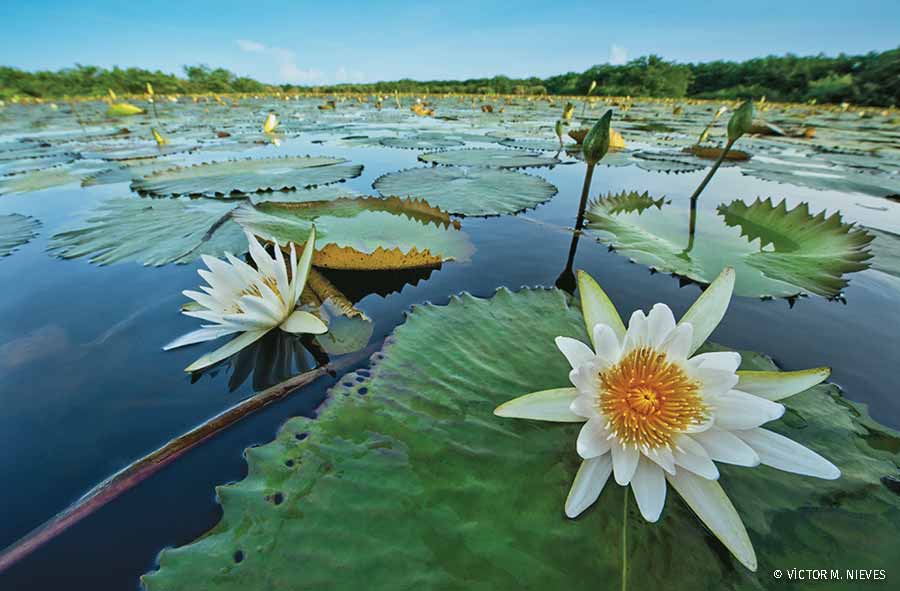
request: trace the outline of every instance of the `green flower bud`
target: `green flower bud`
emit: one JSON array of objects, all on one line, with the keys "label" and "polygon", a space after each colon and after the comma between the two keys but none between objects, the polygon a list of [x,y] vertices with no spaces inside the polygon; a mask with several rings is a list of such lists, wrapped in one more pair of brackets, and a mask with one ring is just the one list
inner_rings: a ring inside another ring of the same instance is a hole
[{"label": "green flower bud", "polygon": [[752,100],[748,100],[741,105],[733,114],[729,121],[727,128],[728,139],[733,142],[751,130],[754,112],[754,108]]},{"label": "green flower bud", "polygon": [[593,166],[605,156],[610,146],[610,126],[612,115],[612,110],[608,110],[603,116],[591,129],[586,135],[582,143],[582,148],[584,159],[589,166]]},{"label": "green flower bud", "polygon": [[563,125],[564,125],[562,120],[557,120],[555,126],[555,132],[561,144],[562,144],[563,140]]}]

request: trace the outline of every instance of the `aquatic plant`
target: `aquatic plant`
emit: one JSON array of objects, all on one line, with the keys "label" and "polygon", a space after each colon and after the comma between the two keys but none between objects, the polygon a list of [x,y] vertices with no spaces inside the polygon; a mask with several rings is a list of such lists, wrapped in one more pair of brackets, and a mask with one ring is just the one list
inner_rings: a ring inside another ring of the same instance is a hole
[{"label": "aquatic plant", "polygon": [[737,140],[745,134],[749,132],[752,126],[754,109],[752,101],[748,100],[735,110],[730,119],[727,128],[727,133],[728,139],[718,158],[692,195],[690,199],[692,204],[696,203],[697,199],[727,156],[729,151]]},{"label": "aquatic plant", "polygon": [[232,255],[226,254],[227,262],[206,255],[202,257],[209,270],[202,269],[197,272],[209,284],[200,288],[203,292],[187,290],[183,294],[199,304],[200,310],[190,309],[182,313],[212,323],[178,338],[164,346],[165,351],[238,333],[239,335],[220,348],[204,355],[184,370],[190,372],[214,365],[250,345],[275,328],[294,334],[323,334],[328,328],[320,319],[309,312],[295,309],[305,285],[312,261],[315,239],[315,229],[313,225],[299,260],[292,242],[288,267],[280,248],[276,245],[273,259],[250,232],[246,233],[251,258],[256,265],[255,269]]},{"label": "aquatic plant", "polygon": [[608,110],[594,125],[585,136],[582,142],[582,153],[586,168],[576,225],[576,229],[581,229],[584,223],[583,218],[588,198],[594,170],[597,164],[608,152],[610,145],[610,126],[612,115],[612,110]]},{"label": "aquatic plant", "polygon": [[763,464],[794,473],[835,480],[841,473],[833,464],[808,448],[761,426],[784,415],[785,407],[774,401],[816,385],[827,378],[831,370],[820,368],[778,376],[738,376],[741,357],[737,352],[711,352],[695,354],[722,319],[730,301],[735,281],[734,270],[727,267],[677,323],[667,305],[657,303],[646,317],[641,309],[633,313],[626,328],[606,294],[589,275],[580,271],[578,279],[585,325],[594,349],[576,339],[560,335],[554,341],[573,369],[568,376],[574,387],[533,392],[500,405],[495,411],[497,416],[559,422],[583,422],[575,447],[583,460],[565,503],[566,516],[574,519],[597,500],[611,474],[620,486],[630,486],[642,515],[649,522],[657,521],[662,511],[668,482],[742,564],[752,571],[757,569],[756,555],[740,517],[717,482],[719,472],[714,462],[750,467]]}]

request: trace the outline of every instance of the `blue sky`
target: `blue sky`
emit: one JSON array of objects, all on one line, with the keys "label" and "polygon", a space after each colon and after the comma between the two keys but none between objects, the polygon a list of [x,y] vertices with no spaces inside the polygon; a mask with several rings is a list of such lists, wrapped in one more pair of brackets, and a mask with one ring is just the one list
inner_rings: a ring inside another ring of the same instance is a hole
[{"label": "blue sky", "polygon": [[78,64],[136,66],[180,73],[182,64],[208,63],[271,83],[311,84],[408,78],[423,79],[469,78],[499,74],[543,77],[572,70],[581,71],[596,63],[617,62],[651,53],[679,61],[707,61],[718,58],[741,59],[770,54],[861,53],[900,46],[900,0],[860,0],[704,2],[686,0],[617,2],[445,0],[438,2],[309,0],[243,2],[192,0],[161,2],[152,0],[82,1],[5,0],[0,8],[0,64],[29,69],[56,69]]}]

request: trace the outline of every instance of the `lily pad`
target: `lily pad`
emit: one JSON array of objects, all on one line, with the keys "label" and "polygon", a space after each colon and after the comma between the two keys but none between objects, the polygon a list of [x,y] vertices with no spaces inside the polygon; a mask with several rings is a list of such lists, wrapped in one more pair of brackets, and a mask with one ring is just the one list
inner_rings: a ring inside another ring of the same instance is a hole
[{"label": "lily pad", "polygon": [[693,172],[704,169],[706,165],[702,163],[680,160],[665,154],[661,154],[650,152],[638,152],[634,154],[636,164],[638,167],[651,172],[682,173]]},{"label": "lily pad", "polygon": [[383,195],[398,195],[424,198],[430,204],[455,214],[475,216],[497,215],[518,212],[538,205],[554,196],[558,192],[556,187],[540,177],[518,172],[488,168],[434,167],[430,168],[415,168],[385,175],[375,180],[373,187]]},{"label": "lily pad", "polygon": [[463,146],[463,142],[455,139],[436,136],[422,135],[424,136],[396,137],[380,138],[379,143],[384,146],[394,148],[423,150],[436,149]]},{"label": "lily pad", "polygon": [[[870,255],[865,247],[873,238],[861,230],[843,222],[838,213],[826,218],[824,212],[812,216],[805,203],[789,211],[784,202],[776,206],[769,200],[759,200],[748,206],[739,201],[719,208],[720,217],[703,210],[697,211],[696,234],[690,237],[690,213],[683,209],[664,208],[655,202],[656,208],[638,207],[649,198],[634,192],[610,196],[591,202],[586,213],[587,227],[599,240],[635,261],[657,270],[671,273],[702,283],[708,283],[726,266],[734,266],[737,272],[736,295],[759,297],[792,297],[806,292],[833,298],[848,284],[845,275],[867,268]],[[631,201],[631,211],[622,204]]]},{"label": "lily pad", "polygon": [[[870,265],[867,261],[873,257],[867,247],[875,237],[863,229],[842,222],[840,213],[836,212],[827,218],[824,210],[814,216],[810,215],[808,204],[802,203],[789,211],[784,200],[775,206],[770,198],[765,200],[758,199],[749,206],[739,200],[718,207],[718,211],[727,225],[740,227],[742,235],[752,242],[758,241],[759,251],[747,256],[744,260],[766,275],[791,283],[818,295],[831,296],[838,294],[847,284],[845,274],[867,269]],[[764,250],[771,245],[773,250]]]},{"label": "lily pad", "polygon": [[329,201],[290,203],[266,202],[254,206],[246,204],[235,210],[234,219],[247,230],[267,240],[275,239],[282,245],[292,242],[298,245],[305,243],[312,225],[316,225],[317,237],[313,264],[320,267],[339,269],[395,269],[437,266],[449,260],[468,261],[474,249],[467,236],[459,230],[459,223],[451,221],[448,214],[421,201],[398,198],[361,197],[357,198],[341,198]]},{"label": "lily pad", "polygon": [[187,167],[179,167],[138,178],[131,185],[135,191],[157,195],[185,195],[219,197],[232,195],[241,196],[252,193],[309,189],[316,186],[334,183],[358,176],[363,169],[362,165],[351,165],[341,158],[307,156],[276,158],[236,160],[203,164]]},{"label": "lily pad", "polygon": [[[619,589],[622,571],[623,489],[610,480],[596,504],[574,521],[563,514],[566,495],[580,463],[574,447],[579,424],[503,420],[491,415],[495,406],[520,393],[568,386],[568,365],[553,343],[554,336],[567,335],[587,341],[580,313],[559,290],[526,290],[515,294],[501,289],[492,299],[457,296],[447,306],[416,306],[373,360],[373,366],[342,377],[316,419],[294,418],[287,422],[273,443],[247,450],[248,476],[240,482],[217,487],[224,516],[215,528],[187,546],[162,551],[159,570],[142,577],[147,591],[345,588],[354,589]],[[844,471],[839,481],[823,481],[765,468],[721,467],[721,483],[745,523],[759,559],[758,574],[740,566],[671,489],[659,523],[644,523],[633,504],[626,514],[629,589],[658,589],[676,582],[681,589],[767,589],[773,569],[795,565],[800,568],[881,569],[900,560],[900,498],[880,480],[897,474],[899,435],[869,419],[864,409],[845,400],[835,386],[821,385],[785,400],[789,412],[771,428],[825,455]],[[742,369],[775,370],[773,363],[758,354],[744,353]],[[859,532],[864,529],[867,543],[859,544]]]},{"label": "lily pad", "polygon": [[77,182],[82,179],[83,173],[76,170],[69,166],[58,166],[43,170],[34,170],[0,178],[0,195],[28,193]]},{"label": "lily pad", "polygon": [[471,149],[450,150],[421,154],[418,160],[434,164],[472,167],[511,168],[519,168],[554,165],[560,162],[557,158],[539,153],[521,150],[497,148],[475,148]]},{"label": "lily pad", "polygon": [[103,265],[123,261],[135,261],[146,265],[159,266],[171,263],[189,263],[204,254],[221,257],[226,251],[238,254],[245,252],[247,247],[246,239],[240,227],[230,219],[234,205],[207,199],[162,199],[114,198],[101,203],[87,218],[81,227],[53,235],[49,250],[64,258],[90,257],[91,262]]},{"label": "lily pad", "polygon": [[37,231],[41,225],[37,219],[19,214],[11,214],[7,215],[0,215],[0,258],[10,255],[18,247],[28,243],[32,239],[37,236]]}]

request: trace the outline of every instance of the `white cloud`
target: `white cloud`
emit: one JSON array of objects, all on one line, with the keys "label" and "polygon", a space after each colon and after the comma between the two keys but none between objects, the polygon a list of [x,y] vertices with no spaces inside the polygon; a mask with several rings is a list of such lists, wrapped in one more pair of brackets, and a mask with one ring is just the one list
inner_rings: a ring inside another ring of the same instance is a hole
[{"label": "white cloud", "polygon": [[628,54],[626,48],[612,43],[609,50],[609,63],[612,65],[624,65],[628,60]]},{"label": "white cloud", "polygon": [[364,80],[364,73],[342,66],[338,67],[332,79],[325,75],[322,70],[315,68],[309,68],[305,69],[298,66],[296,53],[289,49],[277,47],[271,47],[259,42],[241,39],[235,42],[241,50],[250,53],[256,53],[271,59],[280,79],[276,82],[307,85],[326,84],[333,82],[360,82]]},{"label": "white cloud", "polygon": [[236,41],[237,44],[242,51],[254,53],[261,53],[265,51],[265,46],[261,43],[249,40],[245,40],[241,39]]}]

